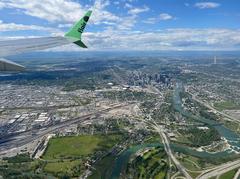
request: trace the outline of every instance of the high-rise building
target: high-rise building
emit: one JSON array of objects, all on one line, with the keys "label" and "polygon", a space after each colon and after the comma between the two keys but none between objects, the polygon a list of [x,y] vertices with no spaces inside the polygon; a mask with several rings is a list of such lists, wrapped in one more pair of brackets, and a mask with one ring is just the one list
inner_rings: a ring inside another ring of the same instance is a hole
[{"label": "high-rise building", "polygon": [[217,64],[217,58],[218,57],[214,56],[214,64]]}]

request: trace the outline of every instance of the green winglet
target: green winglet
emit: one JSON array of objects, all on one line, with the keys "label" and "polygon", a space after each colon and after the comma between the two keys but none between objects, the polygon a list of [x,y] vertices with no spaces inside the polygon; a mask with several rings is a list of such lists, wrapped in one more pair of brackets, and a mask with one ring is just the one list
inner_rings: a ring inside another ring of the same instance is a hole
[{"label": "green winglet", "polygon": [[65,34],[65,37],[72,41],[74,43],[80,46],[80,47],[87,48],[87,46],[81,41],[81,37],[84,30],[90,17],[92,13],[92,11],[88,11],[84,16],[84,17],[79,20],[71,29],[70,31]]}]

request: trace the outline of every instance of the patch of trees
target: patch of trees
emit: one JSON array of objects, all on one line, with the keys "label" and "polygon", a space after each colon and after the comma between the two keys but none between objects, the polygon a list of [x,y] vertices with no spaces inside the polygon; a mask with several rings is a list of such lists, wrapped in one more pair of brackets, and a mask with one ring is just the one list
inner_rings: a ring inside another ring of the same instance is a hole
[{"label": "patch of trees", "polygon": [[204,146],[212,144],[212,142],[217,141],[219,141],[221,138],[220,134],[218,132],[215,128],[208,126],[210,128],[206,130],[202,130],[195,127],[191,128],[184,132],[188,135],[188,138],[191,142],[193,147],[197,147]]},{"label": "patch of trees", "polygon": [[5,158],[2,159],[5,160],[9,162],[10,163],[18,163],[29,162],[33,161],[30,157],[28,153],[24,154],[19,154],[13,157]]},{"label": "patch of trees", "polygon": [[199,112],[201,116],[207,119],[211,120],[215,120],[219,117],[215,116],[217,115],[211,112],[209,112],[205,110],[200,110],[200,112]]}]

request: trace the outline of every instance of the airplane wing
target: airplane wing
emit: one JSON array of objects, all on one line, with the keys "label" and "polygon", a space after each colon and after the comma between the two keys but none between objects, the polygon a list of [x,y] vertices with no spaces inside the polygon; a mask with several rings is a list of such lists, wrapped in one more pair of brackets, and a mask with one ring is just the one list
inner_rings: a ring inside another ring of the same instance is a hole
[{"label": "airplane wing", "polygon": [[[0,41],[0,57],[6,57],[12,55],[41,50],[73,43],[83,48],[87,48],[87,47],[82,41],[81,37],[84,30],[91,15],[92,11],[88,11],[84,16],[84,17],[77,22],[71,29],[71,30],[64,35],[64,37],[49,37],[35,38],[21,39],[5,41]],[[18,64],[9,61],[5,59],[0,59],[0,71],[21,71],[25,68],[24,67]]]},{"label": "airplane wing", "polygon": [[24,66],[18,64],[7,60],[2,58],[1,60],[0,58],[0,71],[23,71],[25,69]]}]

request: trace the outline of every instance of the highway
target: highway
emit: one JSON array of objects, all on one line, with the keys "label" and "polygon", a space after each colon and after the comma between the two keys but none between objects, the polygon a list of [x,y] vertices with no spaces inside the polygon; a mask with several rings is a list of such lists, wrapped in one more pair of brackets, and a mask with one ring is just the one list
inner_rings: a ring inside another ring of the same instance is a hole
[{"label": "highway", "polygon": [[193,179],[192,178],[188,173],[186,170],[180,163],[173,154],[171,150],[169,142],[167,137],[163,131],[160,126],[159,126],[155,123],[153,126],[156,131],[158,132],[161,137],[163,142],[164,148],[167,154],[171,159],[179,171],[179,172],[185,176],[185,178],[189,179]]},{"label": "highway", "polygon": [[222,76],[222,77],[218,75],[211,74],[203,72],[195,71],[193,71],[193,72],[206,75],[206,76],[210,76],[219,80],[228,81],[240,83],[240,80],[238,79],[236,79],[225,77]]},{"label": "highway", "polygon": [[240,167],[240,160],[236,160],[236,161],[226,163],[211,169],[206,170],[197,177],[196,179],[205,179],[214,177],[219,176],[227,172],[235,169]]},{"label": "highway", "polygon": [[[148,125],[149,125],[155,129],[159,134],[162,140],[164,147],[165,151],[169,157],[173,162],[177,168],[180,173],[187,179],[191,179],[193,178],[189,175],[184,166],[181,165],[181,164],[176,158],[173,154],[170,147],[169,141],[163,130],[152,118],[150,114],[149,113],[148,117],[150,120],[151,121],[144,120],[144,122]],[[158,94],[161,94],[159,90],[158,89]]]},{"label": "highway", "polygon": [[208,104],[202,101],[196,97],[197,96],[193,94],[188,92],[192,97],[192,99],[198,102],[208,108],[221,115],[226,117],[227,118],[232,120],[233,121],[239,122],[239,120],[234,118],[234,117],[231,116],[223,112],[217,110]]},{"label": "highway", "polygon": [[9,150],[15,148],[23,146],[36,140],[48,134],[61,129],[65,128],[65,127],[76,123],[83,122],[87,120],[91,119],[91,117],[97,114],[100,114],[111,111],[111,110],[123,107],[124,105],[120,104],[122,105],[117,105],[101,110],[73,119],[65,121],[47,128],[44,128],[40,130],[34,134],[32,134],[32,131],[27,131],[20,134],[14,135],[9,136],[4,138],[5,139],[0,140],[0,155],[5,153]]}]

